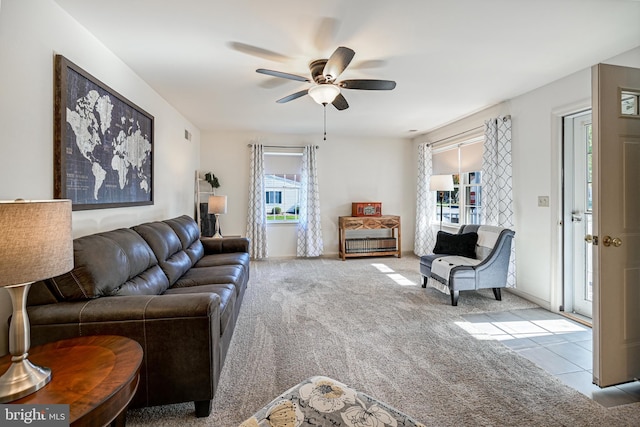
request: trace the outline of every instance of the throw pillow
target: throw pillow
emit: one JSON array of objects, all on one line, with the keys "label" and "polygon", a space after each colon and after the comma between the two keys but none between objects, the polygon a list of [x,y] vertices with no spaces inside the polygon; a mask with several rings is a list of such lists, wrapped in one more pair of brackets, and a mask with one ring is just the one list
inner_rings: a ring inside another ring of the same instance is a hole
[{"label": "throw pillow", "polygon": [[460,234],[453,234],[442,231],[438,231],[436,244],[433,250],[433,254],[441,254],[454,255],[472,258],[476,258],[475,249],[479,235],[475,232],[472,232]]}]

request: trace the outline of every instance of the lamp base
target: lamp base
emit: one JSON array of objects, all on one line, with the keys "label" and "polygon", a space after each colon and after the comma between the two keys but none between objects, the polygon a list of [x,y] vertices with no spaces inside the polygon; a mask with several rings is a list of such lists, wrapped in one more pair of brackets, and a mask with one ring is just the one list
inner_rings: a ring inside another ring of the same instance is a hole
[{"label": "lamp base", "polygon": [[215,232],[213,236],[211,237],[216,238],[221,238],[223,237],[220,232],[219,218],[219,214],[214,214],[215,216]]},{"label": "lamp base", "polygon": [[9,329],[9,350],[12,362],[8,369],[0,378],[0,403],[10,402],[33,393],[47,384],[51,379],[51,369],[32,364],[28,359],[28,353],[30,346],[29,322],[26,307],[27,296],[31,282],[4,287],[9,292],[12,302],[13,312]]},{"label": "lamp base", "polygon": [[31,394],[43,387],[51,381],[51,369],[34,365],[27,358],[16,361],[14,360],[6,372],[0,378],[0,403],[5,403],[10,402]]}]

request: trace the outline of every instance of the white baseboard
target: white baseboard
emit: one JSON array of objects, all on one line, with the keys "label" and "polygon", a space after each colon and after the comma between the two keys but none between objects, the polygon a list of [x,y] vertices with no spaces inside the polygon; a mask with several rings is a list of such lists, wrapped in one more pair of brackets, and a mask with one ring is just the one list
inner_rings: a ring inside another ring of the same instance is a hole
[{"label": "white baseboard", "polygon": [[558,313],[560,311],[556,309],[555,310],[551,307],[549,301],[545,301],[539,298],[525,292],[520,291],[516,288],[503,288],[503,290],[514,294],[526,300],[536,304],[545,309],[552,312]]}]

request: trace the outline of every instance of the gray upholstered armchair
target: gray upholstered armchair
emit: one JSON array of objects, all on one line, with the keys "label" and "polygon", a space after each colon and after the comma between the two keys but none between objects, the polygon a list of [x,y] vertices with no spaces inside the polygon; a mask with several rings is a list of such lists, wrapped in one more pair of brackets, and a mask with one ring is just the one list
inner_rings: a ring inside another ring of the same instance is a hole
[{"label": "gray upholstered armchair", "polygon": [[423,277],[423,289],[429,284],[446,293],[450,293],[452,305],[456,307],[459,296],[459,291],[492,288],[496,300],[501,300],[501,288],[506,286],[511,250],[512,240],[515,234],[512,230],[500,227],[483,225],[462,225],[459,230],[457,236],[442,232],[438,232],[438,240],[433,254],[422,256],[420,262],[420,271]]}]

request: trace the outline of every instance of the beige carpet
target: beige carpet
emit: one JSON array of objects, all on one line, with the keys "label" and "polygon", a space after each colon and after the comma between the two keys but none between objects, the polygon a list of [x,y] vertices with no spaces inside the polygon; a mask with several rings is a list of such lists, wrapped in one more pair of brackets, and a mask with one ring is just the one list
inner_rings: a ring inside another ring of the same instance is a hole
[{"label": "beige carpet", "polygon": [[329,376],[394,406],[430,426],[638,426],[640,418],[640,403],[606,409],[563,383],[498,342],[473,338],[459,326],[464,314],[532,308],[536,306],[505,291],[502,302],[495,301],[491,290],[479,292],[461,292],[459,306],[452,307],[448,296],[430,288],[421,288],[417,257],[406,255],[401,259],[390,257],[350,259],[344,262],[335,258],[274,260],[253,262],[250,281],[216,395],[212,414],[208,418],[196,419],[192,403],[129,410],[128,426],[211,426],[234,427],[286,389],[313,375]]}]

